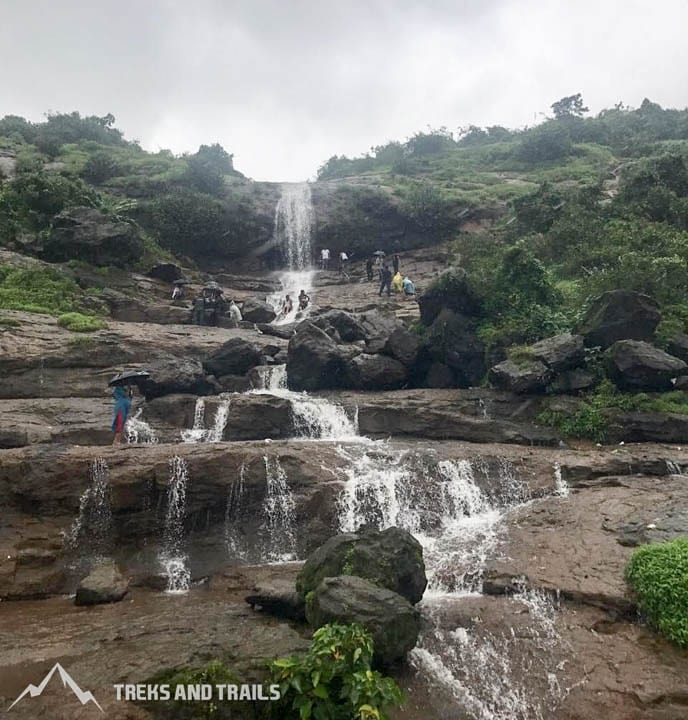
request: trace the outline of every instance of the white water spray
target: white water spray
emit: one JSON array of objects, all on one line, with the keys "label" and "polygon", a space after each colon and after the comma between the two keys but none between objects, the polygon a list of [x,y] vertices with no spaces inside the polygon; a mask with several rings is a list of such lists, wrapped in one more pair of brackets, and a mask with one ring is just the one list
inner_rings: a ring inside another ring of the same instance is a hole
[{"label": "white water spray", "polygon": [[269,562],[286,562],[296,559],[295,504],[293,496],[288,484],[287,476],[280,463],[279,458],[272,458],[266,455],[264,459],[266,478],[266,493],[263,505],[263,513],[264,521],[261,530],[263,541],[263,549],[262,556]]},{"label": "white water spray", "polygon": [[141,419],[142,409],[139,409],[135,415],[127,420],[126,426],[127,444],[157,444],[159,441],[157,436],[151,425]]},{"label": "white water spray", "polygon": [[204,398],[198,398],[195,407],[193,428],[182,430],[181,435],[182,442],[188,443],[211,442],[220,442],[223,440],[225,428],[227,423],[230,404],[231,400],[227,399],[221,400],[216,408],[211,427],[206,429],[205,418],[206,402]]},{"label": "white water spray", "polygon": [[244,503],[245,479],[246,466],[242,464],[238,477],[230,485],[228,489],[225,516],[224,533],[225,547],[230,558],[241,561],[248,560],[248,549],[246,539],[239,531],[238,526],[245,512]]},{"label": "white water spray", "polygon": [[191,576],[188,566],[188,558],[184,549],[185,536],[184,531],[184,521],[186,510],[186,493],[188,481],[188,467],[186,461],[177,455],[170,460],[170,476],[167,495],[167,506],[163,544],[160,556],[160,562],[167,578],[167,585],[166,592],[174,594],[186,593],[189,589]]},{"label": "white water spray", "polygon": [[[272,304],[278,314],[275,324],[290,323],[308,314],[309,308],[304,311],[298,310],[298,295],[302,289],[310,295],[313,283],[311,236],[314,218],[310,184],[305,183],[282,185],[281,195],[275,210],[274,233],[275,242],[282,248],[289,269],[280,276],[282,288],[281,292],[269,297],[267,301]],[[282,303],[287,294],[292,302],[292,311],[286,314],[281,313]]]}]

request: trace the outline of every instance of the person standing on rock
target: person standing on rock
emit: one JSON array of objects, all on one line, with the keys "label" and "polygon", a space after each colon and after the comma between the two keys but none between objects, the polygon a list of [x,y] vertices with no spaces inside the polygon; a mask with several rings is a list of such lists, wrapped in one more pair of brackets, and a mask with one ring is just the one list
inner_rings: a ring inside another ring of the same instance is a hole
[{"label": "person standing on rock", "polygon": [[379,293],[380,298],[384,290],[386,289],[386,293],[389,298],[391,292],[391,288],[392,274],[390,269],[386,263],[382,268],[380,272],[380,281],[381,283]]},{"label": "person standing on rock", "polygon": [[328,248],[323,248],[321,251],[321,270],[328,270],[329,266],[330,252]]},{"label": "person standing on rock", "polygon": [[339,254],[339,272],[340,274],[344,273],[346,262],[347,262],[349,258],[346,252],[342,251]]},{"label": "person standing on rock", "polygon": [[116,386],[113,393],[113,397],[115,401],[113,422],[111,427],[114,434],[113,445],[117,446],[123,444],[123,435],[128,416],[131,406],[131,398],[130,391],[121,386]]},{"label": "person standing on rock", "polygon": [[193,311],[192,322],[193,324],[201,326],[205,324],[205,308],[206,304],[205,299],[200,293],[195,299],[193,305]]},{"label": "person standing on rock", "polygon": [[238,327],[238,323],[242,321],[242,316],[241,312],[239,308],[234,301],[234,299],[230,299],[228,309],[228,314],[231,322],[234,327]]},{"label": "person standing on rock", "polygon": [[373,267],[374,263],[373,259],[369,257],[366,262],[366,269],[367,279],[369,282],[373,281]]},{"label": "person standing on rock", "polygon": [[400,258],[399,256],[396,252],[393,257],[393,274],[395,275],[399,272],[400,262]]}]

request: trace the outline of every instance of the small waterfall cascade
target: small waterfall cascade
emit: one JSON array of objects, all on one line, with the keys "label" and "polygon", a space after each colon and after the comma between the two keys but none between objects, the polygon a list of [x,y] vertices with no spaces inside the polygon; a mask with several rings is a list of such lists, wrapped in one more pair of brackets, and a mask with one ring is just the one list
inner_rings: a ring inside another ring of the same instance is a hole
[{"label": "small waterfall cascade", "polygon": [[[306,183],[287,183],[282,185],[280,198],[276,206],[274,225],[274,240],[282,249],[287,262],[287,271],[283,273],[280,279],[282,286],[281,292],[269,297],[267,301],[272,304],[278,314],[275,324],[292,323],[298,316],[302,317],[308,314],[308,308],[299,315],[297,298],[302,289],[309,295],[313,284],[311,237],[314,221],[314,214],[310,185]],[[286,295],[290,296],[293,306],[292,311],[286,315],[281,315],[281,304]]]},{"label": "small waterfall cascade", "polygon": [[479,622],[467,627],[451,627],[452,623],[442,622],[442,606],[424,604],[423,612],[429,617],[429,630],[424,631],[418,646],[409,653],[409,662],[421,673],[433,679],[434,684],[454,698],[471,719],[478,720],[548,720],[570,689],[561,686],[557,675],[570,657],[571,649],[564,644],[556,629],[556,604],[543,591],[524,589],[508,600],[509,608],[524,624],[518,635],[513,631],[496,635]]},{"label": "small waterfall cascade", "polygon": [[327,398],[313,397],[304,392],[294,392],[287,389],[286,365],[279,365],[265,368],[261,373],[262,387],[251,392],[259,394],[271,394],[288,399],[291,404],[294,421],[298,436],[310,439],[331,440],[346,440],[352,442],[363,441],[358,434],[357,414],[351,420],[343,407],[331,402]]},{"label": "small waterfall cascade", "polygon": [[142,409],[140,408],[133,417],[128,419],[126,424],[127,444],[157,444],[159,440],[153,428],[146,422],[141,419]]},{"label": "small waterfall cascade", "polygon": [[206,407],[204,398],[197,398],[195,407],[193,428],[182,430],[181,435],[182,442],[188,443],[209,442],[221,442],[223,438],[225,429],[227,423],[230,404],[231,400],[227,399],[221,400],[216,409],[213,419],[212,424],[210,428],[206,428],[205,417],[205,413]]},{"label": "small waterfall cascade", "polygon": [[181,438],[184,443],[191,443],[200,442],[204,440],[207,432],[205,426],[205,398],[198,398],[195,405],[193,425],[191,429],[186,429],[181,431]]},{"label": "small waterfall cascade", "polygon": [[191,575],[188,566],[188,558],[184,549],[185,538],[184,527],[184,521],[186,509],[186,495],[188,480],[188,469],[185,459],[175,455],[170,461],[170,476],[167,494],[167,505],[163,543],[159,558],[167,579],[166,593],[179,594],[187,592],[190,586]]},{"label": "small waterfall cascade", "polygon": [[[562,476],[561,466],[556,462],[554,466],[555,490],[555,495],[562,497],[568,497],[570,490],[568,485]],[[680,474],[680,472],[676,474]]]},{"label": "small waterfall cascade", "polygon": [[260,531],[263,543],[262,557],[269,562],[286,562],[296,559],[295,504],[294,498],[288,484],[288,478],[277,457],[270,457],[266,455],[264,459],[267,488],[262,510],[264,521]]},{"label": "small waterfall cascade", "polygon": [[90,485],[81,496],[78,514],[68,533],[64,537],[64,545],[67,552],[78,557],[77,564],[87,560],[89,565],[93,562],[109,556],[112,552],[113,532],[113,519],[111,505],[111,490],[108,466],[103,458],[97,458],[92,463],[89,470]]},{"label": "small waterfall cascade", "polygon": [[[465,602],[480,617],[485,596],[481,595],[484,570],[488,561],[498,552],[499,542],[506,530],[504,520],[507,514],[532,500],[526,484],[520,480],[514,466],[504,459],[450,460],[427,461],[406,450],[395,450],[380,442],[338,449],[346,459],[346,482],[339,500],[339,530],[352,532],[365,523],[382,528],[394,525],[407,529],[422,543],[428,584],[421,610],[426,620],[420,642],[410,655],[411,662],[422,675],[461,705],[463,711],[474,720],[546,720],[567,691],[560,686],[557,673],[564,667],[558,660],[571,655],[556,631],[555,606],[547,594],[524,588],[510,599],[516,616],[524,619],[528,648],[516,633],[496,634],[480,621],[471,627],[455,626],[453,606]],[[564,497],[568,489],[555,468],[554,494]]]},{"label": "small waterfall cascade", "polygon": [[245,510],[244,503],[246,465],[242,464],[237,478],[230,485],[228,489],[224,528],[225,547],[230,558],[240,561],[248,561],[248,548],[246,538],[238,531],[238,525],[244,514]]}]

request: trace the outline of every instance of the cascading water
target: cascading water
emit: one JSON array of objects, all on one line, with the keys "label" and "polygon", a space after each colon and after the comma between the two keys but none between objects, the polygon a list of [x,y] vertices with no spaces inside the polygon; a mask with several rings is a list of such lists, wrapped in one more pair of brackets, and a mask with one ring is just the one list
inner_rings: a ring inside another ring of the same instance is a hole
[{"label": "cascading water", "polygon": [[192,429],[186,429],[181,431],[181,438],[184,443],[191,443],[200,442],[204,440],[207,432],[205,426],[205,402],[204,398],[198,398],[195,403],[194,418]]},{"label": "cascading water", "polygon": [[78,514],[69,532],[65,535],[64,544],[66,552],[75,557],[74,565],[89,564],[99,559],[109,556],[112,550],[113,524],[111,505],[111,488],[108,478],[108,466],[103,458],[98,458],[93,461],[89,471],[90,485],[81,496]]},{"label": "cascading water", "polygon": [[230,403],[230,399],[223,399],[217,406],[211,427],[208,430],[205,425],[205,402],[204,398],[198,398],[195,407],[193,428],[182,430],[181,435],[182,442],[188,443],[209,442],[221,442],[223,438],[225,429],[227,422]]},{"label": "cascading water", "polygon": [[356,418],[350,419],[344,409],[325,398],[313,397],[304,392],[294,392],[287,389],[286,364],[267,368],[261,374],[263,388],[254,389],[253,394],[269,394],[288,399],[291,403],[294,422],[298,436],[310,439],[331,440],[346,440],[354,442],[362,440],[358,433]]},{"label": "cascading water", "polygon": [[[313,272],[310,268],[312,255],[311,238],[314,216],[310,185],[306,183],[282,185],[280,198],[276,207],[274,226],[274,236],[276,243],[281,247],[287,262],[287,270],[280,278],[282,288],[281,292],[268,298],[278,314],[275,324],[289,323],[308,314],[308,308],[299,314],[297,297],[302,289],[309,295],[313,284]],[[281,314],[282,303],[286,295],[290,296],[293,306],[292,311],[285,315]]]},{"label": "cascading water", "polygon": [[188,468],[184,459],[175,455],[170,461],[170,476],[167,495],[167,507],[163,543],[159,559],[167,578],[167,592],[177,594],[184,593],[189,590],[191,577],[188,567],[188,558],[184,549],[185,536],[184,531],[184,520],[186,509],[186,494],[188,479]]},{"label": "cascading water", "polygon": [[236,560],[243,561],[248,560],[248,549],[246,539],[238,530],[238,526],[244,514],[245,467],[242,463],[238,477],[229,487],[227,497],[227,503],[225,515],[224,533],[225,545],[229,557]]},{"label": "cascading water", "polygon": [[262,557],[269,562],[284,562],[296,559],[295,504],[293,496],[288,484],[287,476],[280,463],[279,458],[264,457],[266,480],[266,493],[262,509],[264,520],[261,532],[263,543]]},{"label": "cascading water", "polygon": [[[383,528],[396,525],[413,533],[423,546],[428,586],[422,608],[427,622],[417,648],[410,653],[413,665],[433,684],[442,686],[474,720],[542,719],[563,696],[552,659],[560,640],[555,630],[553,604],[544,594],[525,589],[510,601],[528,607],[528,635],[536,640],[537,654],[523,654],[515,635],[496,636],[487,630],[452,626],[451,620],[443,621],[441,612],[445,605],[479,600],[486,561],[497,551],[506,515],[530,500],[527,488],[508,461],[441,461],[430,465],[408,451],[397,451],[378,442],[365,446],[339,448],[347,462],[345,486],[340,497],[339,515],[340,531],[354,531],[364,523]],[[559,469],[555,467],[555,494],[565,497],[567,490]],[[477,482],[476,475],[487,482]]]},{"label": "cascading water", "polygon": [[126,424],[127,444],[158,444],[158,438],[152,427],[146,422],[141,419],[142,409],[139,409],[133,417],[128,419]]}]

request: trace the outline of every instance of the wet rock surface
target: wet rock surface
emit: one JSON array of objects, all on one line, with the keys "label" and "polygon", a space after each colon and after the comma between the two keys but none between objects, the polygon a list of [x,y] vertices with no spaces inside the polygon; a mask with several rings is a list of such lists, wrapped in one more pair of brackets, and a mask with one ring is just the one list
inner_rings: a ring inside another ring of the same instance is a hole
[{"label": "wet rock surface", "polygon": [[81,606],[88,606],[122,601],[128,591],[129,583],[119,570],[114,562],[110,560],[104,560],[97,565],[79,584],[76,591],[75,604]]}]

